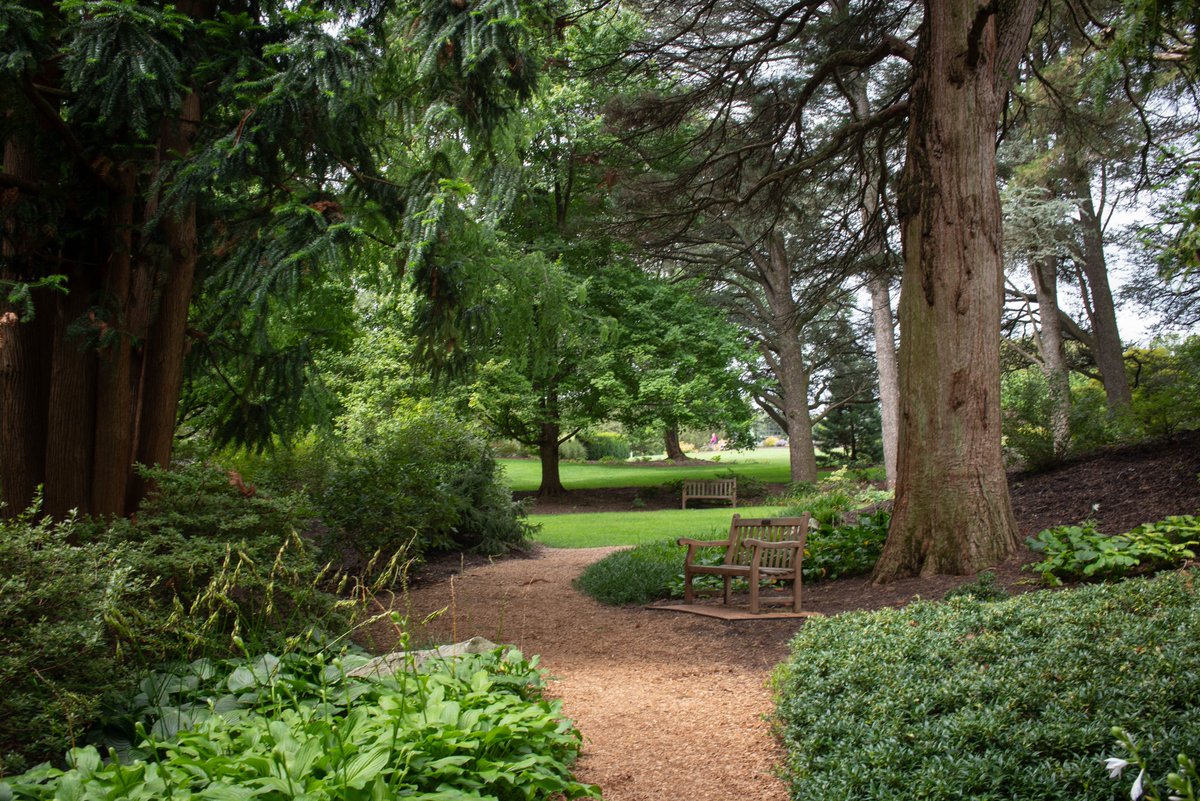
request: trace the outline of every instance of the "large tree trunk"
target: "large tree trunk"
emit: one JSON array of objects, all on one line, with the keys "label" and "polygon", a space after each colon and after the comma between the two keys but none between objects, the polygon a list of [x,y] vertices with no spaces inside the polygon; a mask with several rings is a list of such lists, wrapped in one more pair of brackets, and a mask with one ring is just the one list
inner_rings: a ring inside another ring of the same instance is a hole
[{"label": "large tree trunk", "polygon": [[790,474],[791,482],[815,482],[818,477],[813,438],[813,427],[808,402],[810,380],[805,361],[799,311],[792,292],[791,266],[788,260],[783,235],[776,231],[770,236],[768,256],[765,263],[764,277],[776,340],[778,357],[777,374],[789,442]]},{"label": "large tree trunk", "polygon": [[65,517],[73,508],[84,514],[91,512],[90,504],[94,453],[94,431],[97,371],[94,351],[82,349],[79,338],[68,336],[68,327],[85,316],[95,299],[96,286],[94,271],[85,265],[72,270],[68,277],[69,294],[57,298],[54,311],[53,357],[49,403],[49,421],[46,444],[45,512],[55,518]]},{"label": "large tree trunk", "polygon": [[560,473],[560,430],[558,425],[553,423],[542,423],[538,444],[541,467],[541,482],[538,492],[539,498],[559,497],[566,494],[566,490],[561,482]]},{"label": "large tree trunk", "polygon": [[1031,260],[1030,268],[1035,288],[1039,311],[1040,325],[1038,339],[1042,360],[1042,370],[1047,383],[1051,405],[1051,425],[1053,456],[1056,461],[1066,456],[1070,441],[1070,421],[1071,405],[1069,376],[1057,296],[1057,257],[1048,256],[1041,259]]},{"label": "large tree trunk", "polygon": [[888,487],[894,489],[896,480],[899,422],[899,384],[893,315],[887,278],[875,276],[868,283],[872,304],[872,317],[878,376],[885,472]]},{"label": "large tree trunk", "polygon": [[[45,437],[48,419],[49,378],[52,312],[48,293],[42,292],[35,299],[35,316],[32,321],[18,322],[23,310],[11,308],[0,302],[0,478],[5,506],[0,512],[6,516],[16,515],[26,509],[33,500],[35,488],[45,480]],[[39,177],[29,141],[15,138],[4,143],[3,170],[14,177],[35,184]],[[34,254],[15,252],[13,243],[20,241],[12,219],[5,220],[4,255],[8,261],[28,262]],[[33,276],[3,272],[0,277],[9,280],[29,279]]]},{"label": "large tree trunk", "polygon": [[874,575],[877,583],[910,575],[971,574],[1012,554],[1019,544],[1001,453],[999,357],[1002,286],[1001,212],[995,174],[995,131],[1011,74],[1028,42],[1036,1],[984,2],[977,0],[927,0],[918,49],[917,73],[911,96],[906,162],[899,196],[905,264],[900,305],[901,341],[899,359],[901,414],[896,502],[888,538]]},{"label": "large tree trunk", "polygon": [[130,292],[134,282],[133,228],[134,224],[133,204],[137,178],[131,168],[123,167],[119,172],[120,193],[111,199],[110,239],[103,290],[110,303],[111,319],[103,322],[108,340],[100,355],[96,401],[95,441],[90,502],[92,513],[101,516],[121,516],[125,514],[125,499],[134,446],[132,424],[135,398],[132,371],[132,333],[129,329]]},{"label": "large tree trunk", "polygon": [[664,430],[665,458],[679,462],[686,461],[687,457],[681,448],[678,427],[671,425]]},{"label": "large tree trunk", "polygon": [[1088,286],[1083,292],[1084,307],[1092,327],[1093,355],[1102,379],[1110,412],[1118,413],[1128,409],[1132,402],[1131,390],[1124,366],[1124,351],[1119,332],[1104,250],[1102,224],[1095,210],[1091,192],[1090,169],[1071,152],[1068,156],[1068,169],[1079,207],[1080,217],[1078,224],[1083,244],[1082,268]]},{"label": "large tree trunk", "polygon": [[[143,465],[169,467],[183,375],[188,313],[192,297],[198,247],[194,203],[183,208],[167,214],[162,223],[170,258],[169,271],[162,289],[157,316],[149,328],[144,356],[138,422],[137,461]],[[166,121],[160,145],[165,157],[177,157],[188,152],[197,132],[194,121],[200,118],[199,97],[193,93],[185,97],[180,121]],[[136,508],[148,488],[143,480],[135,476],[131,484],[128,501],[129,508]]]}]

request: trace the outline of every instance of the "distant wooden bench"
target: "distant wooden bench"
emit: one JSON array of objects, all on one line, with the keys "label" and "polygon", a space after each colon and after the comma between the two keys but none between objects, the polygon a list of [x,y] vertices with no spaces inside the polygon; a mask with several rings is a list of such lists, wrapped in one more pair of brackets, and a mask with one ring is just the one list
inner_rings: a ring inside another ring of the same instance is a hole
[{"label": "distant wooden bench", "polygon": [[700,499],[713,500],[727,500],[731,502],[732,508],[736,508],[737,494],[737,477],[728,479],[696,480],[687,480],[683,481],[682,498],[682,508],[686,510],[688,501]]},{"label": "distant wooden bench", "polygon": [[[694,603],[693,578],[697,575],[717,575],[724,579],[724,601],[727,606],[731,601],[731,582],[733,578],[746,578],[750,586],[750,611],[756,614],[760,612],[759,593],[760,581],[765,578],[793,582],[793,612],[801,611],[802,561],[810,517],[807,513],[802,516],[770,519],[743,518],[734,513],[728,539],[707,542],[682,537],[678,543],[687,547],[685,566],[684,604]],[[704,547],[725,547],[723,564],[711,566],[696,563],[698,549]]]}]

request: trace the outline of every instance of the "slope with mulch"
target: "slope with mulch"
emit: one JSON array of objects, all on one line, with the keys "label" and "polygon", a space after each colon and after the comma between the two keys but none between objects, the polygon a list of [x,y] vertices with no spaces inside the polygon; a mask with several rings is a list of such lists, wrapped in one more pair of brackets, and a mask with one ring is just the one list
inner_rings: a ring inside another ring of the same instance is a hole
[{"label": "slope with mulch", "polygon": [[[764,719],[772,707],[768,681],[772,668],[787,656],[787,644],[802,620],[731,622],[633,607],[608,608],[579,593],[571,584],[585,566],[614,550],[606,548],[572,550],[535,548],[520,557],[494,561],[456,557],[436,562],[400,604],[412,622],[434,617],[412,630],[419,642],[451,641],[479,635],[537,654],[554,678],[550,687],[584,735],[584,751],[577,770],[581,780],[601,785],[607,801],[656,801],[660,799],[785,801],[787,788],[772,773],[782,754]],[[1107,451],[1043,474],[1010,476],[1015,512],[1024,535],[1049,526],[1093,516],[1107,532],[1125,530],[1143,521],[1200,510],[1200,435],[1189,435],[1171,443]],[[874,587],[867,578],[844,579],[805,587],[804,608],[826,614],[904,604],[917,596],[933,600],[971,577],[932,577]],[[1033,589],[1020,565],[1032,558],[1026,550],[997,568],[1000,581],[1017,592]]]}]

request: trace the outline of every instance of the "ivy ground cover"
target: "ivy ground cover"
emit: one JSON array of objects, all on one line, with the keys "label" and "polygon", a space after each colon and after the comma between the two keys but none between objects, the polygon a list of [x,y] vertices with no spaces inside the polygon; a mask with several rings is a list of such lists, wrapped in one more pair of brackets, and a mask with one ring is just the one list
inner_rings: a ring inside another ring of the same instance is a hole
[{"label": "ivy ground cover", "polygon": [[915,603],[904,608],[810,620],[792,642],[793,656],[777,674],[777,723],[787,748],[786,772],[793,800],[841,798],[906,799],[1106,800],[1128,796],[1128,783],[1119,786],[1104,770],[1105,758],[1118,756],[1112,727],[1126,730],[1149,751],[1152,776],[1174,769],[1177,754],[1200,754],[1200,574],[1192,571],[1057,592],[1038,592],[990,603],[967,597],[941,603]]}]

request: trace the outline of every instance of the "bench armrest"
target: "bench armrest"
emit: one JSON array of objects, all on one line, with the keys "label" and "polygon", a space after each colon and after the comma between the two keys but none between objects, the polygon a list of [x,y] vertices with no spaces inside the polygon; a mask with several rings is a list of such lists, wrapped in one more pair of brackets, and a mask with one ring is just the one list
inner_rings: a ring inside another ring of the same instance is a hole
[{"label": "bench armrest", "polygon": [[799,541],[790,541],[768,542],[753,538],[747,538],[742,541],[744,545],[764,549],[780,549],[797,548],[803,544]]},{"label": "bench armrest", "polygon": [[723,547],[728,546],[728,539],[722,540],[706,541],[702,541],[690,538],[678,538],[676,541],[678,545],[692,547]]}]

